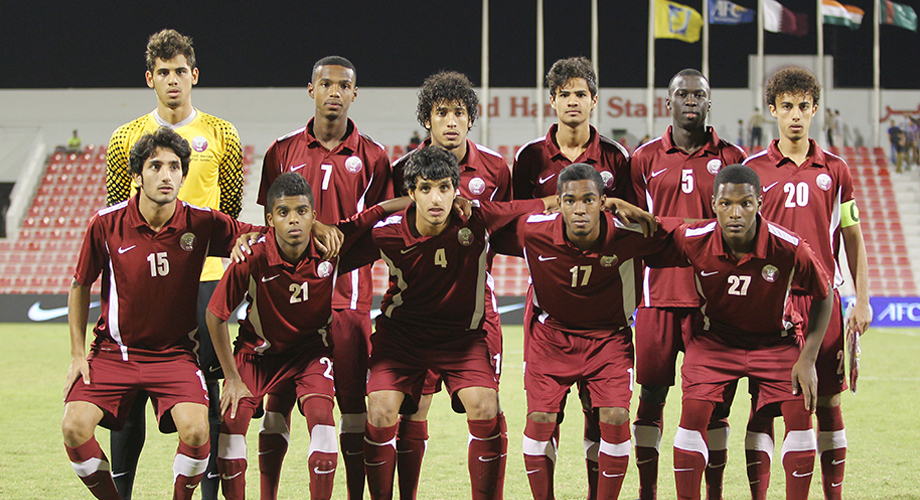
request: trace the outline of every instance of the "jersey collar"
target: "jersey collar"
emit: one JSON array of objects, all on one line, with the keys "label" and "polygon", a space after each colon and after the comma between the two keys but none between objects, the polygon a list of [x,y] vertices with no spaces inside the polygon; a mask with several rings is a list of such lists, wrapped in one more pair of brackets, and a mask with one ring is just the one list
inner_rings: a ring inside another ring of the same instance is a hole
[{"label": "jersey collar", "polygon": [[[150,228],[148,223],[141,214],[139,208],[139,200],[140,192],[136,192],[129,200],[126,215],[127,223],[133,228],[140,228],[145,227]],[[163,233],[166,231],[175,231],[178,221],[183,219],[186,208],[185,203],[177,198],[175,211],[169,220],[157,234]]]},{"label": "jersey collar", "polygon": [[[358,149],[359,137],[356,127],[353,121],[349,117],[347,124],[344,141],[331,152],[336,152],[341,151],[349,153],[353,153]],[[316,138],[313,132],[313,128],[315,117],[309,120],[307,125],[304,130],[304,134],[308,147],[324,147]]]},{"label": "jersey collar", "polygon": [[[466,155],[458,163],[458,165],[462,171],[473,171],[477,170],[480,163],[480,153],[475,143],[469,139],[466,139],[467,147]],[[427,137],[416,150],[426,147],[432,147],[432,142],[431,137]]]},{"label": "jersey collar", "polygon": [[185,126],[190,124],[196,118],[198,114],[198,110],[193,107],[191,112],[188,117],[175,124],[170,123],[161,117],[159,115],[156,109],[152,112],[154,119],[158,125],[167,127],[174,130]]},{"label": "jersey collar", "polygon": [[275,228],[271,227],[263,237],[265,238],[264,245],[264,249],[268,265],[275,267],[299,268],[305,263],[315,260],[321,260],[321,256],[316,248],[314,239],[311,234],[310,241],[302,259],[295,265],[290,264],[281,257],[275,233]]},{"label": "jersey collar", "polygon": [[[755,258],[763,260],[767,258],[767,252],[769,236],[769,230],[765,225],[769,223],[761,217],[760,213],[756,215],[757,227],[753,251],[744,256],[738,263],[739,264]],[[715,254],[724,256],[734,261],[734,256],[724,243],[722,236],[722,231],[721,226],[717,222],[715,226],[714,251]]]},{"label": "jersey collar", "polygon": [[[579,158],[580,161],[583,157],[585,163],[590,163],[592,164],[600,162],[601,153],[600,136],[594,126],[590,126],[590,136],[586,149]],[[562,153],[555,139],[555,135],[559,127],[558,123],[554,123],[550,128],[546,136],[545,141],[546,148],[549,155],[553,160],[562,159],[569,161]]]},{"label": "jersey collar", "polygon": [[[814,140],[809,138],[809,150],[806,161],[798,168],[810,166],[821,167],[827,168],[827,157],[824,151]],[[785,156],[778,148],[779,139],[774,139],[768,147],[767,154],[771,161],[776,167],[780,167],[789,162],[793,161]]]},{"label": "jersey collar", "polygon": [[595,251],[603,246],[602,244],[614,230],[612,219],[612,214],[604,210],[601,214],[601,229],[598,239],[590,250],[584,251],[574,246],[565,236],[566,227],[562,213],[559,212],[553,224],[553,243],[558,246],[568,247],[589,257],[601,255]]},{"label": "jersey collar", "polygon": [[[687,156],[691,157],[702,156],[704,153],[715,156],[719,155],[719,149],[720,139],[712,126],[706,126],[707,142],[697,151]],[[672,138],[672,133],[673,125],[669,125],[667,131],[661,138],[664,148],[667,153],[674,153],[687,154],[675,145]]]}]

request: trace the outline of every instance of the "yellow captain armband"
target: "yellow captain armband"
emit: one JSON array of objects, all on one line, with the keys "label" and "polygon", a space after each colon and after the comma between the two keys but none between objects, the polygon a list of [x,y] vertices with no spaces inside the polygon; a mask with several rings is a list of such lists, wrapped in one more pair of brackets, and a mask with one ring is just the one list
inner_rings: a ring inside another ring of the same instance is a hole
[{"label": "yellow captain armband", "polygon": [[841,204],[840,210],[841,214],[841,228],[844,228],[859,224],[860,220],[859,215],[859,210],[854,199]]}]

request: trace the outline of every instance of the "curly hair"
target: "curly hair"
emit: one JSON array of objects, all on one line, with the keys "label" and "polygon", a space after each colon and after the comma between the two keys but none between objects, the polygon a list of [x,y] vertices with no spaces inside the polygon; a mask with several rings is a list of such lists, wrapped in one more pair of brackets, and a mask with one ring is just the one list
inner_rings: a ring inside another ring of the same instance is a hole
[{"label": "curly hair", "polygon": [[325,66],[341,66],[351,70],[356,80],[356,70],[354,65],[347,59],[343,57],[334,55],[325,57],[317,61],[313,66],[310,77],[310,81],[312,81],[320,67]]},{"label": "curly hair", "polygon": [[775,106],[777,97],[785,93],[796,95],[802,94],[811,96],[813,100],[813,105],[817,105],[819,101],[821,90],[820,85],[815,75],[805,68],[794,66],[788,66],[778,70],[771,76],[766,85],[765,90],[765,100],[768,106],[772,105]]},{"label": "curly hair", "polygon": [[132,174],[141,175],[145,161],[155,155],[158,148],[169,149],[179,157],[184,178],[188,173],[191,153],[191,149],[187,141],[170,128],[166,127],[161,127],[152,133],[146,133],[135,143],[130,152],[129,159],[129,169]]},{"label": "curly hair", "polygon": [[438,180],[450,177],[455,190],[459,185],[460,173],[456,156],[452,153],[438,147],[425,147],[415,151],[410,155],[403,171],[405,188],[408,193],[415,190],[418,179]]},{"label": "curly hair", "polygon": [[287,172],[279,176],[272,184],[267,194],[267,202],[265,206],[265,214],[271,213],[277,199],[290,196],[306,196],[312,208],[314,205],[314,196],[311,187],[304,177],[295,172]]},{"label": "curly hair", "polygon": [[564,86],[572,79],[579,78],[586,80],[590,92],[592,97],[597,96],[597,77],[594,71],[592,63],[589,59],[579,56],[556,61],[550,69],[546,76],[546,82],[550,92],[550,96],[554,97],[558,89]]},{"label": "curly hair", "polygon": [[443,71],[432,75],[425,79],[418,93],[417,120],[424,128],[430,120],[432,112],[437,104],[458,102],[462,104],[466,109],[471,127],[478,115],[478,108],[479,102],[477,94],[473,89],[473,85],[466,75],[452,71]]},{"label": "curly hair", "polygon": [[146,52],[146,64],[149,71],[154,72],[156,61],[158,59],[165,61],[173,59],[179,55],[185,56],[190,69],[194,69],[196,65],[195,53],[192,43],[192,38],[183,35],[172,29],[163,29],[149,37]]}]

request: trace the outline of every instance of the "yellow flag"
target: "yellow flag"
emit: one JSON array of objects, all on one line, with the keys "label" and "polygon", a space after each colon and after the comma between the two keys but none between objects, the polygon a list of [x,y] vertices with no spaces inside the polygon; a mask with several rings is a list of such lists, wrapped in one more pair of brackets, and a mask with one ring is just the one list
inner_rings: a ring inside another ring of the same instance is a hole
[{"label": "yellow flag", "polygon": [[692,8],[667,0],[655,0],[655,37],[676,39],[695,44],[699,39],[703,22],[701,14]]}]

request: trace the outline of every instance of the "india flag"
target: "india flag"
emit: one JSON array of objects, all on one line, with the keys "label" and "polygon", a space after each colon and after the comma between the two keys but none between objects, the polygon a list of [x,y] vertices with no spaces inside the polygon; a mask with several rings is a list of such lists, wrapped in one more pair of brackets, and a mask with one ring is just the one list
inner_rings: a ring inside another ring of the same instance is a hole
[{"label": "india flag", "polygon": [[824,24],[829,24],[848,27],[852,29],[857,29],[861,24],[864,13],[863,9],[850,5],[845,5],[833,0],[822,0],[821,11]]}]

